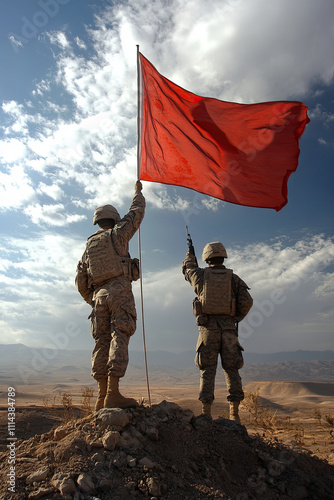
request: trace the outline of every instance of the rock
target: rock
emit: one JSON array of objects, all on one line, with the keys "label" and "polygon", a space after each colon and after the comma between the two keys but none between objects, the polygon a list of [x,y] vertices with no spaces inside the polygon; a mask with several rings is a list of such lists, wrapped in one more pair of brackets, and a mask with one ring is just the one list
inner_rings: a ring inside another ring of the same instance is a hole
[{"label": "rock", "polygon": [[193,411],[189,410],[184,410],[181,414],[181,422],[184,424],[189,424],[194,417],[194,415]]},{"label": "rock", "polygon": [[154,477],[149,477],[148,479],[147,477],[146,483],[150,494],[157,497],[161,496],[161,487],[160,483],[158,479]]},{"label": "rock", "polygon": [[132,481],[129,481],[125,486],[126,489],[129,490],[134,490],[136,487],[136,482]]},{"label": "rock", "polygon": [[58,488],[61,494],[61,495],[66,496],[64,495],[69,495],[76,492],[76,486],[73,480],[69,477],[68,477],[64,479],[63,479],[60,484]]},{"label": "rock", "polygon": [[36,456],[41,462],[43,459],[47,459],[48,463],[54,458],[53,450],[54,446],[51,445],[57,445],[57,442],[53,441],[52,442],[48,441],[39,445],[36,452]]},{"label": "rock", "polygon": [[172,402],[168,402],[164,399],[162,402],[156,405],[151,406],[157,414],[161,417],[170,417],[175,413],[180,410],[180,408],[177,404]]},{"label": "rock", "polygon": [[113,486],[113,482],[110,479],[102,478],[99,482],[98,486],[102,491],[107,492],[111,490]]},{"label": "rock", "polygon": [[135,467],[137,462],[136,460],[137,459],[129,455],[125,458],[127,458],[127,463],[129,467]]},{"label": "rock", "polygon": [[54,489],[49,487],[50,488],[40,488],[38,491],[30,493],[28,497],[29,500],[38,500],[41,498],[45,497],[46,495],[50,495],[55,491]]},{"label": "rock", "polygon": [[120,469],[126,467],[127,465],[127,458],[126,454],[123,451],[119,450],[121,451],[116,450],[112,455],[111,464],[112,465]]},{"label": "rock", "polygon": [[54,487],[58,489],[63,496],[67,495],[71,495],[77,491],[75,483],[71,477],[67,474],[61,472],[54,475],[51,481],[51,483]]},{"label": "rock", "polygon": [[98,440],[90,441],[88,442],[88,446],[90,446],[92,448],[102,448],[103,446],[102,440],[100,439],[96,439]]},{"label": "rock", "polygon": [[194,418],[194,420],[193,425],[196,430],[203,430],[211,428],[213,422],[211,416],[202,414]]},{"label": "rock", "polygon": [[103,447],[109,451],[113,451],[119,443],[120,441],[120,435],[118,431],[109,431],[104,435],[102,439]]},{"label": "rock", "polygon": [[34,482],[40,482],[45,480],[49,472],[49,468],[47,466],[47,468],[39,470],[29,475],[26,480],[26,484],[31,484]]},{"label": "rock", "polygon": [[233,421],[222,417],[218,417],[218,418],[214,420],[214,423],[223,428],[237,433],[242,435],[246,438],[248,435],[246,428],[241,424],[237,421]]},{"label": "rock", "polygon": [[54,430],[54,440],[59,441],[65,437],[65,436],[69,434],[69,432],[70,432],[68,428],[60,427],[59,427]]},{"label": "rock", "polygon": [[103,408],[96,413],[95,418],[97,423],[101,426],[105,428],[109,426],[118,428],[123,429],[127,425],[128,425],[132,418],[132,415],[126,411],[122,409],[117,408],[111,409],[107,408]]},{"label": "rock", "polygon": [[50,482],[53,486],[58,489],[60,485],[63,480],[64,479],[68,477],[65,473],[61,472],[55,473]]},{"label": "rock", "polygon": [[129,431],[129,432],[133,438],[134,437],[140,440],[143,439],[143,436],[139,430],[134,426],[130,426]]},{"label": "rock", "polygon": [[80,489],[85,493],[91,493],[95,490],[95,486],[92,480],[91,476],[86,473],[83,473],[78,476],[77,483]]},{"label": "rock", "polygon": [[127,432],[125,430],[120,437],[119,447],[123,449],[136,448],[140,447],[140,443],[138,439]]},{"label": "rock", "polygon": [[146,435],[151,439],[155,441],[158,441],[159,439],[159,433],[156,427],[149,427],[146,431]]},{"label": "rock", "polygon": [[80,438],[76,430],[76,433],[73,433],[65,437],[62,441],[58,443],[54,450],[54,458],[56,462],[64,463],[68,461],[72,455],[83,454],[86,452],[87,443],[82,439]]},{"label": "rock", "polygon": [[105,461],[105,459],[102,453],[100,451],[99,453],[95,453],[91,458],[94,465],[101,464],[103,464]]},{"label": "rock", "polygon": [[153,461],[146,457],[143,457],[143,458],[139,460],[139,465],[146,467],[149,469],[151,469],[155,467],[155,465]]}]

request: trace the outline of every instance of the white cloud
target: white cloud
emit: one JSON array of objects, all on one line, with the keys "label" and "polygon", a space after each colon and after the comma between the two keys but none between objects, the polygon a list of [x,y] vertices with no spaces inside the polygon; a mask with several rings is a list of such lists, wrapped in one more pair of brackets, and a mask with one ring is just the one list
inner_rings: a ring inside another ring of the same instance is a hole
[{"label": "white cloud", "polygon": [[55,184],[49,185],[46,184],[41,182],[38,186],[37,192],[40,193],[45,194],[51,198],[56,201],[60,199],[64,196],[64,192],[59,186]]},{"label": "white cloud", "polygon": [[8,169],[9,173],[8,174],[0,172],[0,209],[4,211],[19,208],[32,201],[35,199],[35,192],[30,179],[24,171],[23,166],[15,166]]},{"label": "white cloud", "polygon": [[[120,7],[121,26],[131,26],[128,32],[139,35],[137,39],[144,54],[157,66],[159,71],[172,80],[194,92],[232,100],[250,101],[287,98],[307,92],[315,75],[326,83],[330,82],[333,74],[331,22],[334,6],[329,2],[323,2],[319,5],[310,0],[290,2],[286,0],[276,3],[263,0],[223,2],[194,0],[188,2],[174,1],[160,11],[153,9],[150,14],[151,24],[145,23],[151,3],[145,1],[139,12],[132,1],[127,8]],[[158,8],[159,2],[154,3]]]},{"label": "white cloud", "polygon": [[7,114],[12,118],[12,126],[5,128],[5,134],[8,135],[12,133],[22,135],[24,136],[28,134],[28,128],[27,124],[28,120],[28,115],[25,113],[24,106],[12,100],[12,101],[3,102],[2,107],[3,111]]},{"label": "white cloud", "polygon": [[289,247],[286,241],[281,241],[271,244],[259,243],[247,246],[245,249],[238,249],[236,256],[232,254],[227,261],[227,266],[231,266],[242,277],[246,276],[245,280],[250,284],[258,296],[265,297],[272,288],[286,291],[293,289],[305,282],[312,277],[314,272],[318,272],[334,261],[334,245],[331,239],[325,239],[321,235],[306,239],[301,240],[290,246]]},{"label": "white cloud", "polygon": [[50,91],[50,82],[46,80],[42,79],[36,86],[36,88],[37,89],[33,90],[32,94],[35,95],[43,96],[46,92]]},{"label": "white cloud", "polygon": [[84,320],[87,316],[83,302],[74,285],[74,280],[77,263],[84,249],[84,242],[70,235],[62,235],[42,232],[33,234],[28,238],[0,237],[0,276],[1,288],[0,317],[1,323],[4,327],[2,341],[6,343],[22,342],[28,345],[45,345],[49,342],[51,337],[59,331],[64,331],[66,324],[70,321],[81,324],[83,329],[88,332],[86,345],[89,345],[89,328]]},{"label": "white cloud", "polygon": [[10,37],[9,35],[9,39],[12,44],[15,48],[19,47],[21,48],[23,47],[23,43],[15,38],[12,34]]},{"label": "white cloud", "polygon": [[64,205],[60,204],[44,205],[40,205],[38,202],[33,205],[29,205],[24,209],[24,213],[28,215],[31,218],[32,222],[38,225],[45,224],[51,226],[57,226],[59,227],[66,226],[71,223],[86,219],[85,215],[72,214],[68,214],[65,210]]},{"label": "white cloud", "polygon": [[65,33],[61,32],[50,32],[48,34],[50,42],[51,43],[57,45],[62,49],[66,49],[70,48],[70,43],[67,38]]},{"label": "white cloud", "polygon": [[4,141],[0,141],[0,156],[4,163],[11,163],[17,161],[25,157],[26,151],[26,147],[24,143],[20,140],[16,138],[12,138]]},{"label": "white cloud", "polygon": [[321,282],[322,281],[318,286],[315,291],[315,295],[322,296],[329,296],[333,297],[334,291],[334,273],[330,273],[320,277],[322,278]]},{"label": "white cloud", "polygon": [[309,115],[310,119],[315,120],[320,120],[327,126],[332,122],[334,121],[334,113],[329,112],[325,110],[324,110],[322,105],[318,103],[313,109],[309,110]]},{"label": "white cloud", "polygon": [[86,45],[84,41],[78,37],[76,37],[75,40],[75,42],[80,49],[87,49]]}]

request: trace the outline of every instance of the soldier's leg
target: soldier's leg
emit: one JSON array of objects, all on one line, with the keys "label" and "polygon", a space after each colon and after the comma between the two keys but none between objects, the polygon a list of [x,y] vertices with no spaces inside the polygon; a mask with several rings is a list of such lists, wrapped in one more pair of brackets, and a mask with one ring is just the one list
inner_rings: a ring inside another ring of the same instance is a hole
[{"label": "soldier's leg", "polygon": [[108,374],[121,378],[124,377],[128,364],[129,358],[128,353],[129,337],[126,333],[119,330],[114,330],[111,334],[111,338],[108,358],[107,359],[108,370]]},{"label": "soldier's leg", "polygon": [[242,381],[238,371],[244,364],[242,353],[243,349],[239,343],[236,331],[232,330],[225,330],[222,332],[221,355],[222,366],[224,370],[228,393],[227,400],[230,402],[237,401],[241,402],[244,398],[244,393],[242,387]]},{"label": "soldier's leg", "polygon": [[104,402],[104,408],[127,408],[134,407],[138,405],[137,401],[132,398],[125,398],[119,391],[119,379],[124,376],[128,365],[128,351],[129,337],[126,333],[116,330],[112,331],[108,363],[108,382],[107,393]]},{"label": "soldier's leg", "polygon": [[131,293],[131,296],[125,296],[121,305],[116,301],[110,300],[111,312],[111,338],[108,361],[108,385],[107,394],[103,405],[108,408],[127,408],[137,406],[137,402],[133,399],[122,396],[119,391],[119,379],[124,376],[127,368],[129,359],[128,352],[128,348],[130,336],[135,332],[136,324],[136,316],[133,297]]},{"label": "soldier's leg", "polygon": [[108,373],[115,376],[124,377],[128,364],[128,346],[130,337],[134,334],[136,327],[136,313],[134,299],[129,283],[123,280],[117,280],[112,289],[107,299],[110,313],[110,322],[111,338],[108,362]]},{"label": "soldier's leg", "polygon": [[92,355],[92,376],[97,380],[103,378],[107,378],[108,374],[108,358],[111,338],[110,325],[110,316],[104,296],[96,299],[95,306],[91,316],[91,333],[95,342],[95,346]]},{"label": "soldier's leg", "polygon": [[199,327],[199,335],[197,343],[195,362],[201,373],[200,380],[199,400],[203,403],[211,405],[214,399],[214,394],[215,380],[217,365],[217,361],[219,350],[219,342],[220,344],[219,333],[217,330],[209,330],[203,327]]},{"label": "soldier's leg", "polygon": [[107,391],[107,380],[108,375],[107,370],[108,356],[110,345],[110,317],[105,300],[98,299],[91,315],[91,334],[95,341],[95,345],[92,356],[92,376],[98,381],[98,395],[95,404],[95,412],[103,407],[105,398]]}]

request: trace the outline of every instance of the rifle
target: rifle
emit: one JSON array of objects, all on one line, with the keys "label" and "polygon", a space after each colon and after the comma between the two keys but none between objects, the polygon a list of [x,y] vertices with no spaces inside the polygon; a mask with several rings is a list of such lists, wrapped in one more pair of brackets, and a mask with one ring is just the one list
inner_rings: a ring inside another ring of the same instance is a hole
[{"label": "rifle", "polygon": [[193,244],[192,239],[188,231],[188,226],[186,226],[187,242],[190,255],[191,253],[194,257],[195,256],[195,252]]}]

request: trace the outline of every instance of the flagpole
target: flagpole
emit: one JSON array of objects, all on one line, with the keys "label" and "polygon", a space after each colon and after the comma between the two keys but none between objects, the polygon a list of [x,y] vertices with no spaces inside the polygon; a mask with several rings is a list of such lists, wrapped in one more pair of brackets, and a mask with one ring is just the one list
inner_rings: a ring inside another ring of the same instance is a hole
[{"label": "flagpole", "polygon": [[[142,127],[142,89],[141,68],[139,50],[139,45],[137,45],[137,180],[140,180],[141,149]],[[147,388],[149,405],[151,408],[151,402],[148,369],[146,346],[145,332],[144,315],[143,296],[142,273],[141,243],[141,239],[140,226],[138,232],[138,244],[140,267],[139,265],[140,279],[141,312],[142,321],[143,343],[145,366]]]}]

